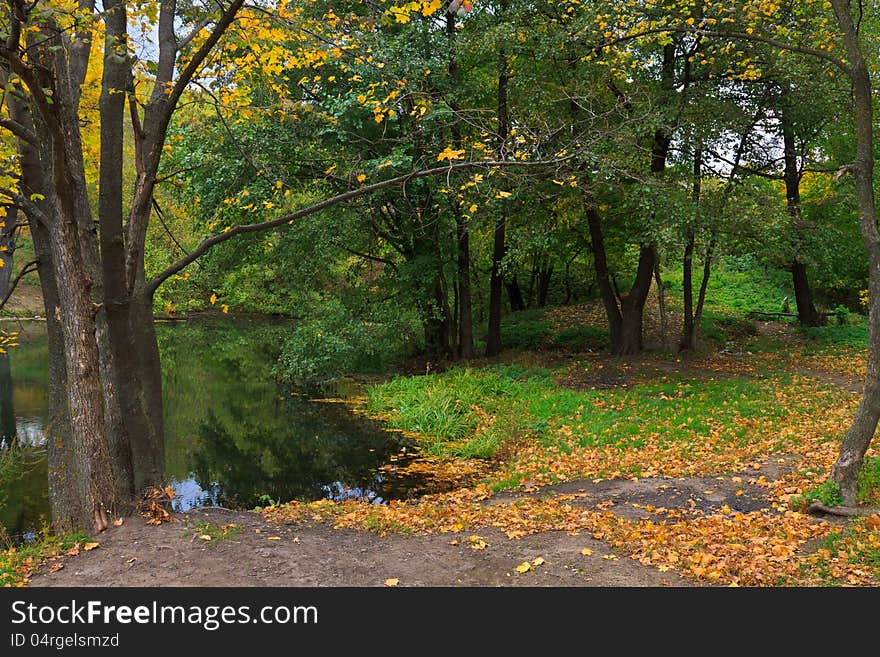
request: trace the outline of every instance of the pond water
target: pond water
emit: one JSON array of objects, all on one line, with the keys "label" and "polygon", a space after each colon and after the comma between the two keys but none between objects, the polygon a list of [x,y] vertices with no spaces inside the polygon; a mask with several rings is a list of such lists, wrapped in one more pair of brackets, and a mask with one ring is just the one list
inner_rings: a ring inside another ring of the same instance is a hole
[{"label": "pond water", "polygon": [[[313,401],[274,382],[271,372],[289,325],[230,320],[221,322],[160,323],[157,327],[163,369],[167,473],[176,493],[173,503],[176,511],[209,504],[248,509],[270,500],[362,498],[377,503],[416,496],[425,492],[424,482],[409,476],[393,476],[383,464],[406,461],[413,447],[405,438],[350,410],[346,404]],[[47,425],[47,344],[44,328],[31,325],[23,333],[20,345],[0,358],[0,430],[5,450],[14,441],[37,452],[26,473],[12,481],[0,482],[0,522],[15,541],[28,540],[50,520],[45,456],[39,449],[45,445]]]}]

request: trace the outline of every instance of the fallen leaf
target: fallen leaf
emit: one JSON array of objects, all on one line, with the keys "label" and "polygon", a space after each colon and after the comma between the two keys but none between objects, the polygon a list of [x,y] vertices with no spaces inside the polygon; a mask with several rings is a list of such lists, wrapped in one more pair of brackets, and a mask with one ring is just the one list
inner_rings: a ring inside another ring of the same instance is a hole
[{"label": "fallen leaf", "polygon": [[544,564],[545,562],[544,558],[540,557],[537,557],[531,562],[533,566],[539,566]]},{"label": "fallen leaf", "polygon": [[589,556],[593,554],[593,550],[588,548],[583,548],[580,552],[581,554],[585,556]]},{"label": "fallen leaf", "polygon": [[51,565],[48,572],[52,573],[56,572],[64,568],[64,564],[59,562],[56,562]]},{"label": "fallen leaf", "polygon": [[124,521],[124,518],[120,518],[122,517],[118,518],[113,522],[114,526],[118,526],[116,527],[123,525]]},{"label": "fallen leaf", "polygon": [[384,581],[385,586],[394,587],[398,585],[399,583],[399,579],[397,578],[389,578]]},{"label": "fallen leaf", "polygon": [[205,534],[199,534],[198,538],[204,541],[211,541],[212,539],[213,538],[209,535]]},{"label": "fallen leaf", "polygon": [[267,535],[266,540],[271,540],[276,541],[281,540],[281,537],[277,536],[268,536]]},{"label": "fallen leaf", "polygon": [[90,551],[100,546],[98,542],[89,542],[84,544],[83,549],[86,551]]},{"label": "fallen leaf", "polygon": [[524,573],[529,571],[533,569],[532,564],[528,562],[524,562],[517,566],[516,566],[515,570],[520,573]]},{"label": "fallen leaf", "polygon": [[619,558],[618,556],[611,554],[606,554],[608,555],[603,555],[602,558],[608,560],[618,560]]},{"label": "fallen leaf", "polygon": [[476,550],[482,550],[486,548],[488,544],[481,536],[473,535],[468,538],[470,548]]}]

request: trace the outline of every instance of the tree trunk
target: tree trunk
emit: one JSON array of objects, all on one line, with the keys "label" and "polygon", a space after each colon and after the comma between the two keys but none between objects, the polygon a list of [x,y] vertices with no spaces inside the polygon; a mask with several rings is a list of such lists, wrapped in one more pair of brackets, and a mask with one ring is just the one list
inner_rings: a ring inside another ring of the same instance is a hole
[{"label": "tree trunk", "polygon": [[545,261],[539,271],[538,278],[537,308],[543,308],[547,305],[550,282],[552,281],[553,267],[549,262]]},{"label": "tree trunk", "polygon": [[665,297],[665,287],[662,280],[660,269],[660,263],[659,258],[655,258],[654,271],[653,271],[658,293],[658,308],[660,316],[661,347],[664,351],[667,347],[667,327]]},{"label": "tree trunk", "polygon": [[716,238],[713,236],[707,248],[703,265],[703,273],[696,306],[694,313],[693,330],[691,336],[691,349],[695,349],[697,345],[697,340],[703,312],[708,284],[710,278],[712,258],[716,244]]},{"label": "tree trunk", "polygon": [[[470,265],[470,243],[468,226],[460,207],[456,204],[452,207],[456,222],[458,279],[457,294],[458,356],[463,359],[471,359],[475,356],[473,337],[473,319]],[[459,68],[455,56],[456,24],[453,12],[446,12],[446,30],[449,43],[450,60],[448,66],[448,73],[453,89],[453,97],[460,84]],[[460,123],[460,107],[454,97],[448,102],[454,115],[452,127],[453,144],[456,149],[462,148],[462,137]]]},{"label": "tree trunk", "polygon": [[612,350],[616,351],[618,345],[622,344],[622,324],[623,320],[617,296],[611,283],[610,274],[607,263],[607,257],[600,217],[592,203],[587,203],[586,211],[591,239],[591,247],[593,254],[594,267],[601,298],[606,311],[609,327]]},{"label": "tree trunk", "polygon": [[653,247],[641,247],[639,261],[635,282],[629,293],[621,299],[620,315],[621,319],[620,330],[617,342],[612,341],[612,350],[615,355],[631,355],[640,353],[643,349],[643,317],[645,304],[649,293],[656,260],[656,252]]},{"label": "tree trunk", "polygon": [[459,308],[458,327],[459,357],[463,359],[472,359],[474,355],[472,304],[470,277],[470,249],[469,232],[462,216],[458,212],[457,223],[458,247],[458,296]]},{"label": "tree trunk", "polygon": [[517,273],[513,272],[510,276],[505,279],[505,286],[507,290],[509,303],[511,312],[518,312],[526,309],[526,305],[523,296],[522,291],[519,285]]},{"label": "tree trunk", "polygon": [[803,326],[821,326],[825,324],[825,316],[818,312],[813,301],[813,295],[809,284],[806,265],[798,260],[795,260],[790,266],[790,270],[792,274],[799,322]]},{"label": "tree trunk", "polygon": [[[500,329],[502,306],[503,279],[502,264],[505,252],[506,208],[502,207],[495,222],[493,237],[492,265],[490,279],[488,330],[487,335],[486,356],[494,356],[500,353],[502,346]],[[505,149],[509,136],[508,89],[510,73],[507,54],[502,47],[498,55],[497,121],[497,157],[502,160],[505,158]],[[502,0],[501,7],[502,11],[506,9],[507,1]]]},{"label": "tree trunk", "polygon": [[855,503],[858,475],[880,418],[880,232],[877,227],[877,216],[874,193],[873,118],[872,87],[868,67],[864,57],[858,31],[850,13],[850,3],[846,0],[830,0],[845,41],[854,101],[857,142],[853,173],[855,179],[860,231],[869,256],[869,333],[866,375],[863,395],[852,423],[845,434],[838,457],[830,473],[831,480],[839,483],[844,500],[848,503]]},{"label": "tree trunk", "polygon": [[[686,231],[686,239],[682,266],[683,278],[683,319],[682,334],[679,346],[679,352],[695,348],[697,325],[694,318],[693,297],[693,255],[695,244],[695,230],[689,226]],[[694,149],[692,191],[692,200],[697,206],[700,202],[702,185],[702,148],[698,146]]]},{"label": "tree trunk", "polygon": [[825,322],[825,317],[817,311],[809,283],[806,265],[800,258],[800,246],[803,239],[802,233],[804,229],[801,212],[800,185],[801,173],[798,165],[796,136],[791,119],[788,95],[787,91],[782,94],[780,121],[783,135],[784,155],[784,178],[788,211],[792,221],[794,257],[789,268],[792,274],[799,322],[802,326],[822,326]]},{"label": "tree trunk", "polygon": [[695,327],[693,301],[693,255],[695,243],[695,235],[693,229],[688,228],[687,232],[682,266],[683,280],[683,317],[682,334],[679,346],[679,352],[694,348]]}]

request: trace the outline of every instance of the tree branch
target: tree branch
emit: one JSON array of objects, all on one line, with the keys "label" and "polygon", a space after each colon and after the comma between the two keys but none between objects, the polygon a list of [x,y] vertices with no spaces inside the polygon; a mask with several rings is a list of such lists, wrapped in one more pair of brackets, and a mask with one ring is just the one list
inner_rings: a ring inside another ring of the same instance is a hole
[{"label": "tree branch", "polygon": [[32,145],[36,146],[38,142],[37,137],[34,133],[26,128],[26,127],[10,118],[0,118],[0,128],[4,128],[20,139]]},{"label": "tree branch", "polygon": [[170,266],[150,280],[145,287],[145,293],[152,294],[166,280],[188,266],[215,246],[237,235],[267,230],[289,224],[296,220],[319,212],[342,203],[386,188],[404,185],[411,180],[442,175],[450,176],[453,172],[474,169],[481,169],[523,167],[543,167],[554,166],[573,158],[573,154],[565,157],[542,161],[482,161],[464,162],[412,172],[336,195],[273,220],[251,224],[240,225],[206,239],[188,255]]},{"label": "tree branch", "polygon": [[225,10],[211,34],[196,52],[179,75],[169,95],[167,104],[165,108],[165,118],[169,119],[185,89],[217,43],[235,19],[245,0],[233,0],[229,7]]},{"label": "tree branch", "polygon": [[3,309],[13,293],[21,279],[27,274],[36,270],[38,263],[36,259],[25,264],[24,266],[17,276],[12,281],[6,294],[0,303],[0,310]]},{"label": "tree branch", "polygon": [[702,36],[740,40],[765,44],[784,50],[810,55],[827,61],[849,76],[851,71],[850,66],[841,59],[824,50],[785,42],[770,37],[734,31],[729,32],[706,29],[698,26],[681,26],[660,27],[627,34],[610,40],[590,48],[599,54],[604,49],[616,44],[647,36],[667,33],[690,34],[698,37]]}]

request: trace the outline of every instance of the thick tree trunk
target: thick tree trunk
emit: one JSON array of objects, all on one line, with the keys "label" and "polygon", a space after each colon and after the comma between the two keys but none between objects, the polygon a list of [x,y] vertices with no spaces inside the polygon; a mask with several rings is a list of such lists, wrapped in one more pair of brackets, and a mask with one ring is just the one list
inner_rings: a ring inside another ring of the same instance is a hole
[{"label": "thick tree trunk", "polygon": [[132,442],[133,473],[137,494],[147,487],[159,485],[165,481],[165,470],[164,409],[163,404],[161,362],[153,315],[151,296],[144,294],[142,283],[137,286],[129,304],[129,316],[131,341],[133,348],[132,358],[125,360],[116,360],[120,370],[117,376],[124,377],[129,368],[135,368],[139,376],[131,378],[131,385],[128,391],[132,396],[131,404],[137,404],[136,408],[141,414],[137,424],[138,432]]},{"label": "thick tree trunk", "polygon": [[[66,357],[67,393],[74,447],[79,474],[77,485],[78,506],[71,520],[80,526],[100,531],[108,527],[108,518],[115,506],[114,477],[110,453],[105,435],[103,393],[100,378],[100,361],[96,337],[95,308],[91,295],[91,282],[82,266],[77,218],[73,214],[73,204],[62,197],[57,200],[56,217],[51,230],[52,252],[61,310],[61,325]],[[57,190],[63,190],[63,167],[53,187]]]},{"label": "thick tree trunk", "polygon": [[792,274],[799,322],[803,326],[821,326],[825,324],[825,316],[818,312],[815,306],[811,289],[808,278],[806,265],[798,260],[795,260],[790,266],[790,270]]},{"label": "thick tree trunk", "polygon": [[643,317],[645,304],[647,300],[657,257],[653,247],[641,247],[635,282],[629,293],[621,299],[620,315],[621,319],[620,330],[617,342],[612,342],[612,351],[617,355],[631,355],[640,353],[643,349]]},{"label": "thick tree trunk", "polygon": [[865,455],[874,435],[880,415],[880,233],[877,226],[877,216],[874,193],[873,116],[872,87],[868,67],[863,54],[858,31],[850,13],[850,3],[846,0],[830,0],[845,41],[854,101],[857,142],[853,173],[855,179],[860,231],[869,256],[869,329],[868,352],[864,392],[852,423],[845,434],[837,460],[831,470],[831,479],[839,484],[845,501],[851,503],[855,502],[858,475],[862,467]]}]

